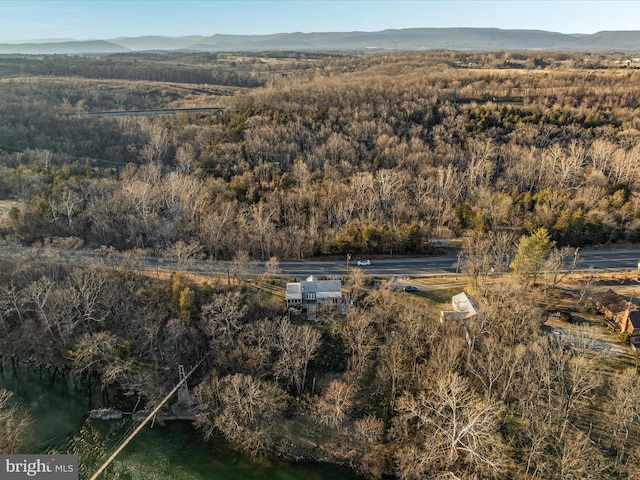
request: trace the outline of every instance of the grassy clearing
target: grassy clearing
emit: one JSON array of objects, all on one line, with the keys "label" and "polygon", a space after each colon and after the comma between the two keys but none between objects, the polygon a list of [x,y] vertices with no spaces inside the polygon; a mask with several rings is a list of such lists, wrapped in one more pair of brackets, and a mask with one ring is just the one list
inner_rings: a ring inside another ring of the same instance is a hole
[{"label": "grassy clearing", "polygon": [[427,299],[432,302],[438,305],[447,305],[447,308],[449,308],[451,303],[451,298],[455,295],[460,293],[465,289],[461,286],[459,287],[437,289],[415,292],[413,294]]},{"label": "grassy clearing", "polygon": [[[77,88],[92,89],[100,89],[105,95],[118,96],[121,91],[136,92],[140,95],[144,96],[156,91],[161,91],[165,99],[164,108],[194,108],[206,106],[228,107],[229,100],[235,95],[248,89],[240,87],[203,84],[187,84],[171,82],[157,82],[145,80],[94,79],[74,77],[71,79],[67,77],[22,77],[20,80],[34,84],[45,83],[49,85],[53,84],[68,85],[71,81]],[[4,82],[14,82],[18,80],[11,78],[0,78],[0,88]]]}]

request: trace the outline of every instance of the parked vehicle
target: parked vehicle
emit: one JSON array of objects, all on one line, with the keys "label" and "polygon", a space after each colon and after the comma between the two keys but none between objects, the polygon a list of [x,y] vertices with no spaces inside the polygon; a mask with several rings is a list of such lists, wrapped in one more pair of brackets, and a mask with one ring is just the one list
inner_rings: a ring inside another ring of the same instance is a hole
[{"label": "parked vehicle", "polygon": [[404,287],[404,291],[407,292],[413,292],[418,291],[418,288],[416,286],[410,285],[408,285]]}]

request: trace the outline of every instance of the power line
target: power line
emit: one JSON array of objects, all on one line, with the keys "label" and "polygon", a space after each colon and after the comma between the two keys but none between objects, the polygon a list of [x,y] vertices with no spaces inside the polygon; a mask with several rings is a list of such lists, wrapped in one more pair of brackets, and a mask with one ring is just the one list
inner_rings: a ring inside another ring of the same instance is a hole
[{"label": "power line", "polygon": [[180,378],[179,382],[149,414],[140,424],[102,465],[90,479],[91,480],[95,480],[108,466],[115,458],[135,436],[148,422],[152,418],[157,414],[160,409],[184,383],[206,358],[206,354],[189,372],[184,378]]}]

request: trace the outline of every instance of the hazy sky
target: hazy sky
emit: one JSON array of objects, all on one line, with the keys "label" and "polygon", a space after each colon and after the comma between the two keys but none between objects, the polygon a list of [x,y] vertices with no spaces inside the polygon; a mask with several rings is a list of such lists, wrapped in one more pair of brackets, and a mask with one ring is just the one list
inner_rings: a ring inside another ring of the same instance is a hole
[{"label": "hazy sky", "polygon": [[227,0],[81,0],[69,1],[47,0],[0,0],[0,41],[51,38],[102,39],[124,36],[158,35],[177,36],[183,35],[244,34],[263,34],[289,32],[366,31],[420,27],[493,27],[507,29],[536,29],[567,33],[593,33],[603,30],[640,30],[640,1],[594,0],[503,0],[499,1],[479,0]]}]

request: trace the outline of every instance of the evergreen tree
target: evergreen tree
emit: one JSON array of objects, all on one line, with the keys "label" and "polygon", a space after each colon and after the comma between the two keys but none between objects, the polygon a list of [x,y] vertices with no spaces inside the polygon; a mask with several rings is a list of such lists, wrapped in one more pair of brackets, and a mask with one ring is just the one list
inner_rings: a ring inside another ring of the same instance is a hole
[{"label": "evergreen tree", "polygon": [[546,228],[542,227],[535,231],[532,235],[521,237],[515,258],[509,267],[516,273],[526,279],[533,277],[533,285],[535,285],[537,276],[540,272],[546,260],[555,244],[555,241],[551,240],[549,233]]}]

